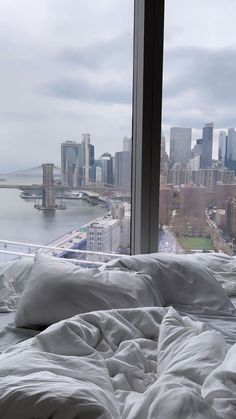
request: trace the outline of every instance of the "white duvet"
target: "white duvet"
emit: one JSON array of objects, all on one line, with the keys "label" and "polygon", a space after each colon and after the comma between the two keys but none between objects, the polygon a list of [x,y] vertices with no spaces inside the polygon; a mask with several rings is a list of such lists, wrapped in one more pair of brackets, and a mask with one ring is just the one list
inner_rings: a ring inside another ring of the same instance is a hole
[{"label": "white duvet", "polygon": [[35,337],[8,349],[0,356],[0,419],[106,419],[110,418],[141,419],[151,418],[160,419],[236,419],[236,345],[233,345],[228,354],[225,340],[219,332],[208,329],[204,323],[180,316],[173,308],[141,308],[104,311],[82,314],[55,324]]}]

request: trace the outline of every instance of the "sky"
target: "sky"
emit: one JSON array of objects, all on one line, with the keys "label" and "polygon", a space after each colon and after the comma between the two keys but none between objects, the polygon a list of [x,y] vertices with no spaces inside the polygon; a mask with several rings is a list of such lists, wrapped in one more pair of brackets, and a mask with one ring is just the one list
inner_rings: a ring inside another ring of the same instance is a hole
[{"label": "sky", "polygon": [[[97,158],[104,152],[114,153],[122,149],[123,136],[131,136],[132,124],[132,56],[133,34],[133,0],[1,0],[0,21],[0,174],[35,166],[50,161],[60,166],[60,144],[67,140],[81,141],[81,134],[89,131]],[[168,143],[170,126],[192,127],[194,139],[201,138],[201,129],[205,123],[214,122],[214,158],[217,154],[219,131],[236,126],[236,91],[234,84],[236,69],[235,20],[236,0],[199,0],[195,2],[187,0],[166,0],[165,23],[163,109],[163,130]]]},{"label": "sky", "polygon": [[1,0],[0,15],[0,167],[0,174],[35,166],[44,162],[52,162],[60,166],[60,144],[67,140],[81,141],[82,133],[90,132],[97,157],[105,152],[115,153],[122,150],[123,136],[131,136],[132,106],[132,57],[133,35],[133,0]]},{"label": "sky", "polygon": [[235,22],[236,0],[199,0],[195,1],[183,0],[166,0],[165,23],[164,70],[163,111],[163,130],[168,142],[169,139],[169,127],[174,126],[180,126],[193,128],[193,139],[202,138],[202,128],[204,124],[210,122],[215,123],[213,157],[217,158],[219,130],[225,130],[236,125],[236,91],[235,86],[236,64],[236,31]]}]

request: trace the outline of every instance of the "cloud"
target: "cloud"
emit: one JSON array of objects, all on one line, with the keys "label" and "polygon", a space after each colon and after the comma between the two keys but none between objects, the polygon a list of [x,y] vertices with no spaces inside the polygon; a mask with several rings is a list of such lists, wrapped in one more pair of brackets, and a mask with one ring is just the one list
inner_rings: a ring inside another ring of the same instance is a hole
[{"label": "cloud", "polygon": [[131,104],[131,86],[128,84],[109,81],[102,84],[96,84],[84,79],[78,79],[73,80],[69,78],[67,79],[61,79],[54,81],[52,81],[39,88],[39,93],[49,96],[55,97],[68,100],[77,100],[83,102],[93,103],[100,102],[107,104]]},{"label": "cloud", "polygon": [[236,72],[236,48],[213,49],[194,47],[177,47],[166,50],[164,62],[163,114],[165,122],[175,123],[183,124],[198,128],[208,121],[213,120],[216,126],[232,126],[236,125],[236,91],[234,88],[234,80]]},{"label": "cloud", "polygon": [[122,138],[126,135],[131,135],[132,43],[133,21],[133,0],[103,0],[87,2],[83,0],[41,0],[37,2],[30,0],[22,0],[18,2],[11,0],[2,0],[0,19],[1,34],[0,45],[0,83],[1,87],[0,110],[0,151],[1,157],[0,172],[32,166],[48,159],[60,165],[60,142],[71,139],[80,141],[82,132],[90,132],[97,156],[107,151],[113,154],[122,147]]},{"label": "cloud", "polygon": [[82,47],[73,47],[75,48],[68,47],[63,49],[58,52],[56,57],[60,62],[69,66],[79,66],[87,68],[93,71],[104,69],[112,68],[117,71],[120,69],[125,70],[129,72],[132,67],[132,46],[133,42],[131,33],[124,33],[115,38],[107,39]]}]

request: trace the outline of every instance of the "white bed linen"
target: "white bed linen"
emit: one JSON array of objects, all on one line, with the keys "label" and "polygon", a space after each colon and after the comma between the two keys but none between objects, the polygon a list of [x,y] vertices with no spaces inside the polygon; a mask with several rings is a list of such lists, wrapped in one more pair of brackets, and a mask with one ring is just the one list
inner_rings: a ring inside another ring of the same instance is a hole
[{"label": "white bed linen", "polygon": [[[236,318],[235,311],[226,295],[207,271],[207,275],[191,258],[150,255],[129,258],[109,264],[108,269],[124,268],[139,271],[149,275],[153,295],[163,300],[163,304],[171,303],[180,310],[190,311],[177,313],[173,308],[163,307],[142,308],[104,311],[82,314],[55,324],[41,333],[34,330],[18,329],[10,324],[0,332],[0,350],[16,342],[22,342],[7,349],[0,357],[0,419],[7,419],[66,419],[109,419],[214,419],[236,419],[236,396],[235,392],[236,372]],[[225,273],[230,262],[232,266],[228,278],[233,279],[235,261],[227,258],[216,257],[210,264],[216,275]],[[23,279],[25,284],[28,280],[28,275]]]},{"label": "white bed linen", "polygon": [[[233,419],[235,411],[235,399],[231,397],[225,408],[218,393],[217,411],[214,403],[209,403],[207,380],[210,376],[209,392],[212,388],[214,380],[213,372],[223,364],[227,350],[227,346],[222,334],[213,330],[209,330],[207,325],[199,321],[193,320],[186,316],[182,317],[172,308],[142,308],[104,311],[82,314],[55,324],[33,338],[7,349],[0,357],[0,419],[29,419],[33,418],[47,419],[52,415],[53,419],[93,419],[97,418],[102,419],[155,419]],[[233,360],[236,360],[236,344],[231,348]],[[224,385],[223,375],[216,377]]]},{"label": "white bed linen", "polygon": [[9,347],[18,343],[24,341],[37,335],[39,332],[38,330],[19,328],[15,327],[15,323],[14,320],[15,316],[15,312],[11,312],[9,313],[0,313],[0,354]]},{"label": "white bed linen", "polygon": [[0,262],[0,313],[4,313],[14,311],[16,310],[19,300],[31,273],[31,269],[33,265],[33,260],[16,260],[9,262]]}]

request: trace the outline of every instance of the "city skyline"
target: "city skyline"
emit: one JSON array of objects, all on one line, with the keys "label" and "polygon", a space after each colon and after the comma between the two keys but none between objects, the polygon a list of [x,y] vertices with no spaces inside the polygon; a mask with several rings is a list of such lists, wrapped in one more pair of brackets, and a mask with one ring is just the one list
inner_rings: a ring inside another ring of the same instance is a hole
[{"label": "city skyline", "polygon": [[[213,139],[212,156],[212,160],[219,160],[219,149],[221,146],[221,139],[222,135],[226,135],[231,132],[235,133],[236,128],[232,127],[229,127],[224,130],[217,130],[215,127],[215,123],[205,123],[205,125],[199,130],[199,134],[197,138],[193,138],[193,133],[194,129],[190,127],[186,127],[180,126],[171,127],[167,136],[163,133],[165,140],[165,149],[170,159],[171,153],[171,132],[175,130],[182,132],[187,132],[191,131],[190,135],[191,141],[191,152],[193,152],[194,148],[199,140],[199,138],[202,138],[203,136],[204,129],[208,129],[205,126],[213,124],[213,138],[218,135],[217,141],[214,145],[214,141]],[[125,135],[120,139],[120,149],[115,149],[113,153],[109,153],[109,151],[101,148],[101,154],[98,154],[97,151],[96,144],[94,144],[94,160],[100,159],[103,155],[107,153],[114,157],[117,152],[124,151],[126,146],[125,143],[126,140],[130,140],[132,137]],[[54,165],[57,167],[61,167],[61,156],[60,152],[61,144],[70,142],[79,143],[82,139],[84,134],[80,133],[80,137],[73,140],[66,140],[59,143],[58,153],[59,157],[57,161],[53,160]],[[29,169],[29,167],[22,167],[24,168],[15,167],[12,171],[6,172],[2,172],[2,174],[14,173],[20,171]],[[43,159],[42,161],[38,161],[34,167],[41,166],[42,162],[47,163],[51,163],[52,159]],[[236,141],[235,143],[235,147],[232,145],[236,158]],[[92,142],[95,143],[93,138],[92,137]],[[232,138],[236,139],[236,135]],[[55,155],[55,149],[53,154]],[[90,132],[89,134],[91,139]]]}]

